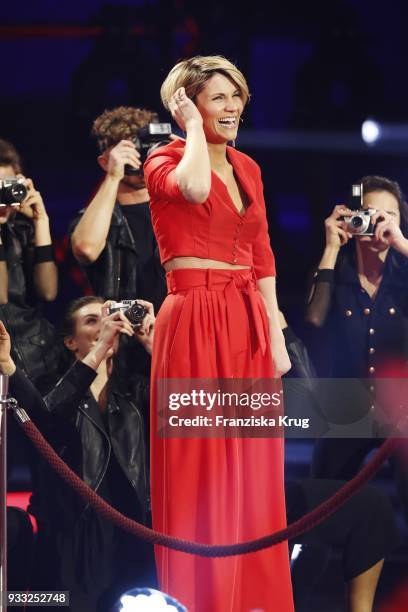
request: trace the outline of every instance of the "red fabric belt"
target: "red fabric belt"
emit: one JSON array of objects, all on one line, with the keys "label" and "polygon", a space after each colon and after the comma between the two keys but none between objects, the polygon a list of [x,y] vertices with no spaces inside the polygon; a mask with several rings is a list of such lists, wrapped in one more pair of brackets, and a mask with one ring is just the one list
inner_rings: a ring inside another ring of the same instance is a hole
[{"label": "red fabric belt", "polygon": [[[245,330],[248,324],[248,313],[243,300],[242,293],[248,294],[250,308],[249,315],[252,320],[249,324],[255,330],[257,339],[262,355],[265,354],[268,338],[268,331],[265,327],[263,314],[261,310],[262,306],[257,298],[257,283],[254,269],[229,270],[211,269],[191,269],[180,269],[171,271],[166,274],[168,293],[184,292],[194,289],[204,288],[211,291],[220,291],[224,293],[227,305],[227,319],[230,332],[231,349],[234,355],[247,350]],[[236,330],[242,330],[243,333],[236,333]]]}]

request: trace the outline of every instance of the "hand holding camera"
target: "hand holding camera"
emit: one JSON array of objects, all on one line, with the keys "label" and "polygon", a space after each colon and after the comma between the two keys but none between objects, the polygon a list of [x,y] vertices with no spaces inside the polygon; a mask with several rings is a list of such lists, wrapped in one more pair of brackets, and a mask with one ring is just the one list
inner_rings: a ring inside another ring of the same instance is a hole
[{"label": "hand holding camera", "polygon": [[125,166],[130,166],[138,173],[142,164],[139,151],[136,148],[134,143],[129,140],[123,140],[109,150],[106,150],[103,155],[107,157],[107,174],[119,181],[122,180],[125,174]]},{"label": "hand holding camera", "polygon": [[106,353],[106,357],[111,357],[117,351],[119,339],[120,334],[124,334],[130,337],[133,337],[133,329],[127,318],[125,316],[120,310],[116,310],[110,314],[109,309],[109,304],[112,302],[105,302],[102,312],[105,312],[105,316],[102,319],[101,328],[99,334],[97,345]]},{"label": "hand holding camera", "polygon": [[111,316],[115,313],[119,313],[131,324],[132,333],[143,345],[147,352],[151,354],[152,350],[153,337],[155,318],[153,304],[144,300],[139,299],[137,300],[123,300],[120,302],[108,302],[109,306],[107,311]]},{"label": "hand holding camera", "polygon": [[386,211],[375,211],[372,217],[372,222],[374,226],[374,235],[375,239],[390,247],[392,247],[405,254],[407,241],[402,233],[399,225],[395,217]]},{"label": "hand holding camera", "polygon": [[330,216],[325,221],[326,243],[326,247],[332,247],[339,249],[346,244],[353,235],[347,229],[347,225],[345,221],[345,217],[352,215],[353,211],[344,205],[336,205],[334,208]]},{"label": "hand holding camera", "polygon": [[36,190],[34,185],[32,179],[23,177],[21,174],[18,180],[22,180],[24,187],[25,185],[27,195],[22,201],[18,210],[22,214],[29,218],[32,218],[34,222],[44,221],[48,221],[48,217],[42,197],[39,191]]}]

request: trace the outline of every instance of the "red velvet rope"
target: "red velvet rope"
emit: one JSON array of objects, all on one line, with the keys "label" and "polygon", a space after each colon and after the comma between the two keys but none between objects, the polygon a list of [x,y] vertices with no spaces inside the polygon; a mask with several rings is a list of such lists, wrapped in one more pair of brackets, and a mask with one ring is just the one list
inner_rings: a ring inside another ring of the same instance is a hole
[{"label": "red velvet rope", "polygon": [[311,529],[331,515],[365,484],[370,480],[403,440],[394,438],[386,440],[372,458],[354,478],[348,482],[334,495],[318,506],[312,511],[280,531],[252,540],[230,545],[208,545],[184,540],[157,532],[138,523],[123,515],[101,498],[70,469],[55,452],[35,426],[31,420],[20,423],[24,431],[38,450],[48,462],[67,483],[76,490],[80,496],[105,518],[126,531],[150,543],[164,546],[175,550],[207,557],[224,557],[253,552],[270,547],[288,539],[292,539]]}]

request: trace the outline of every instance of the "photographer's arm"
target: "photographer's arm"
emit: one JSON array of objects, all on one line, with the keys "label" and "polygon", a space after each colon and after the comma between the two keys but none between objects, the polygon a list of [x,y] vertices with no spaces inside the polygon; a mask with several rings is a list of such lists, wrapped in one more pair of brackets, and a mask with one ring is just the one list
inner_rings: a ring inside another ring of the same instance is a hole
[{"label": "photographer's arm", "polygon": [[141,163],[139,154],[132,142],[124,140],[98,158],[100,165],[106,170],[106,175],[98,190],[85,211],[71,236],[71,244],[73,253],[78,262],[85,265],[90,264],[97,260],[105,246],[111,222],[112,215],[118,193],[120,183],[124,176],[124,166],[128,164],[139,170]]},{"label": "photographer's arm", "polygon": [[325,221],[325,227],[326,245],[321,259],[313,278],[313,283],[309,295],[306,313],[306,322],[316,327],[322,327],[326,320],[331,304],[334,275],[334,271],[341,247],[347,243],[351,236],[345,229],[342,217],[351,214],[352,211],[343,205],[339,205],[334,208],[331,215]]},{"label": "photographer's arm", "polygon": [[56,299],[58,290],[58,271],[54,259],[49,220],[41,194],[35,188],[31,179],[27,178],[24,182],[27,188],[28,192],[27,196],[19,208],[18,212],[33,220],[34,230],[34,286],[39,297],[47,301],[53,301]]},{"label": "photographer's arm", "polygon": [[73,365],[44,399],[48,412],[56,414],[65,420],[72,423],[76,417],[77,409],[84,396],[90,388],[97,375],[98,368],[103,361],[111,356],[120,333],[132,336],[133,330],[123,314],[116,312],[103,320],[98,341],[86,356],[81,360],[76,361]]},{"label": "photographer's arm", "polygon": [[7,264],[5,258],[5,253],[1,235],[1,225],[0,228],[0,305],[8,303],[8,277]]},{"label": "photographer's arm", "polygon": [[48,217],[46,219],[39,221],[34,220],[35,235],[34,240],[35,251],[34,274],[34,284],[39,297],[47,301],[55,301],[58,291],[58,270],[54,258],[52,242],[50,232]]}]

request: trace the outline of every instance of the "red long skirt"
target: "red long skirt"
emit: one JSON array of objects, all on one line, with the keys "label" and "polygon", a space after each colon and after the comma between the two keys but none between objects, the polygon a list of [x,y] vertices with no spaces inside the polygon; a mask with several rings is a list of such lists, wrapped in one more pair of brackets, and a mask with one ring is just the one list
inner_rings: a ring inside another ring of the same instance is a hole
[{"label": "red long skirt", "polygon": [[[286,524],[283,477],[283,440],[278,438],[162,438],[157,435],[157,401],[155,380],[166,378],[273,378],[274,371],[270,348],[267,317],[262,297],[257,289],[252,270],[207,270],[183,269],[168,273],[167,278],[169,292],[156,320],[152,369],[151,425],[151,476],[153,529],[181,538],[209,544],[232,544],[259,537],[283,528]],[[156,560],[160,587],[185,605],[190,612],[248,612],[252,610],[271,612],[293,612],[293,606],[287,544],[286,543],[248,555],[209,559],[156,546]]]}]

